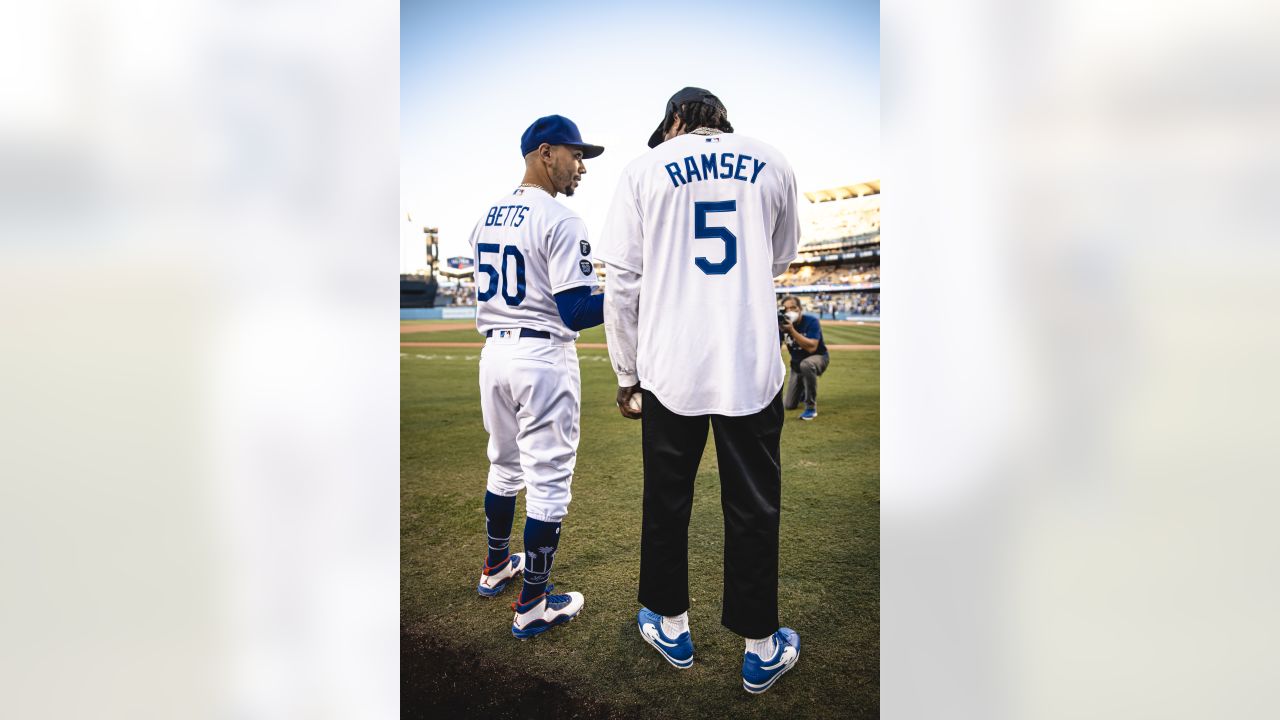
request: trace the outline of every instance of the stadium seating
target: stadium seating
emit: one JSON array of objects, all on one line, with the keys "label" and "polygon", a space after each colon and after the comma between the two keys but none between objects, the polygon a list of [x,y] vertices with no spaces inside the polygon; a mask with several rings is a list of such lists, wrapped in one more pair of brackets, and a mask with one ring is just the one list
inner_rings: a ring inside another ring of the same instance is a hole
[{"label": "stadium seating", "polygon": [[474,285],[460,283],[454,287],[441,287],[437,296],[437,305],[460,306],[474,306],[476,302]]},{"label": "stadium seating", "polygon": [[775,281],[779,293],[791,293],[802,297],[809,311],[826,318],[878,316],[880,280],[880,209],[879,180],[804,193],[807,203],[801,202],[801,237],[798,256],[789,270]]},{"label": "stadium seating", "polygon": [[823,252],[836,251],[879,243],[880,219],[880,199],[878,194],[812,203],[802,207],[802,237],[800,245],[800,252]]},{"label": "stadium seating", "polygon": [[428,308],[434,306],[436,299],[438,283],[435,277],[431,275],[422,275],[400,274],[400,308]]},{"label": "stadium seating", "polygon": [[879,283],[879,266],[871,264],[859,265],[797,265],[793,265],[786,273],[775,280],[775,285],[782,287],[789,287],[813,285],[846,285],[872,283]]},{"label": "stadium seating", "polygon": [[825,319],[842,319],[872,316],[880,316],[879,294],[874,292],[845,292],[843,293],[818,293],[803,295],[806,311]]}]

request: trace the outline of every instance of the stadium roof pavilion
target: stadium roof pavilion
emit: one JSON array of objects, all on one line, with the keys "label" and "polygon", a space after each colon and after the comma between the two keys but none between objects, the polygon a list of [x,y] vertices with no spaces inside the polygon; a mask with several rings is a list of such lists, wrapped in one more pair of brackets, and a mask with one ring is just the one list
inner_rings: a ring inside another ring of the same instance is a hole
[{"label": "stadium roof pavilion", "polygon": [[812,192],[804,192],[805,197],[812,203],[824,202],[876,194],[880,194],[880,179]]}]

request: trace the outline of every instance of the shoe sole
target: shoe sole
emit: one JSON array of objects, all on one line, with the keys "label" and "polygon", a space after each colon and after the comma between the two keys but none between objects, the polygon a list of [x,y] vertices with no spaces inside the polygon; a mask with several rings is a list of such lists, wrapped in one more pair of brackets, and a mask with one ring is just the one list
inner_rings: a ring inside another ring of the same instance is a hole
[{"label": "shoe sole", "polygon": [[747,681],[743,678],[743,687],[749,694],[761,694],[770,689],[775,682],[783,675],[798,663],[799,655],[797,655],[795,661],[788,665],[775,675],[768,681],[761,686],[756,688],[749,687]]},{"label": "shoe sole", "polygon": [[498,586],[487,591],[483,586],[477,585],[477,592],[480,597],[487,599],[491,599],[501,594],[507,587],[511,585],[514,580],[521,577],[522,571],[517,573]]},{"label": "shoe sole", "polygon": [[[577,618],[581,611],[578,612],[564,620],[560,620],[531,631],[518,631],[513,625],[512,630],[512,635],[523,642],[535,637],[556,627],[570,623]],[[525,635],[517,634],[520,632],[525,632]]]},{"label": "shoe sole", "polygon": [[509,581],[497,587],[487,590],[480,586],[477,587],[477,592],[480,597],[486,599],[493,599],[502,593],[510,583]]},{"label": "shoe sole", "polygon": [[[641,635],[642,639],[656,649],[664,659],[665,659],[674,667],[678,669],[690,669],[693,663],[692,655],[684,664],[680,664],[672,658],[655,642],[641,631]],[[641,629],[641,627],[638,623],[636,628]]]},{"label": "shoe sole", "polygon": [[492,599],[500,594],[515,580],[522,577],[523,569],[518,570],[509,578],[500,585],[487,591],[482,584],[477,586],[477,592],[480,597],[487,599]]}]

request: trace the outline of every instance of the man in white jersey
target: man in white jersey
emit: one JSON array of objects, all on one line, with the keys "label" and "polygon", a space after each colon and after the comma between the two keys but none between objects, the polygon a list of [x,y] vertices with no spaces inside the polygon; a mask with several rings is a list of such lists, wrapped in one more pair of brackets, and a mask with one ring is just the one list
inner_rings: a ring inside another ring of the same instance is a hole
[{"label": "man in white jersey", "polygon": [[[605,321],[610,355],[619,380],[618,403],[624,417],[641,417],[644,488],[638,625],[643,638],[677,669],[692,666],[693,646],[688,626],[688,532],[694,480],[711,425],[718,455],[725,526],[723,625],[746,639],[742,684],[750,693],[764,692],[799,659],[799,635],[779,625],[777,603],[779,518],[781,482],[779,447],[783,418],[781,396],[784,370],[778,347],[774,277],[784,272],[796,255],[799,232],[795,178],[789,164],[777,150],[755,139],[735,134],[718,97],[701,88],[684,88],[669,100],[663,120],[649,141],[651,150],[624,168],[596,255],[609,266]],[[638,392],[643,400],[639,411],[630,404]]]},{"label": "man in white jersey", "polygon": [[[580,379],[575,343],[579,331],[602,323],[603,296],[590,293],[597,282],[583,219],[554,199],[559,192],[571,197],[586,169],[583,161],[600,155],[604,148],[584,143],[576,125],[565,117],[554,115],[537,119],[523,134],[520,147],[526,167],[523,182],[492,203],[471,234],[476,279],[477,329],[487,337],[480,361],[479,379],[484,427],[489,432],[488,456],[490,463],[485,503],[488,550],[477,590],[482,597],[496,597],[515,577],[524,576],[511,633],[525,640],[574,618],[584,605],[582,593],[552,594],[548,581],[568,505],[579,437]],[[519,490],[526,489],[525,553],[513,555],[508,550]]]}]

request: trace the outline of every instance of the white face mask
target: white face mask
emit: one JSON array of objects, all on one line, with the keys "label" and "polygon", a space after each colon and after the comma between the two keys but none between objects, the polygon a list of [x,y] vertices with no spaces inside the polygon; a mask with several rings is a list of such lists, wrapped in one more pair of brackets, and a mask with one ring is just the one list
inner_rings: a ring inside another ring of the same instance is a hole
[{"label": "white face mask", "polygon": [[787,311],[786,316],[790,322],[794,323],[799,319],[800,315],[798,312],[792,311]]}]

